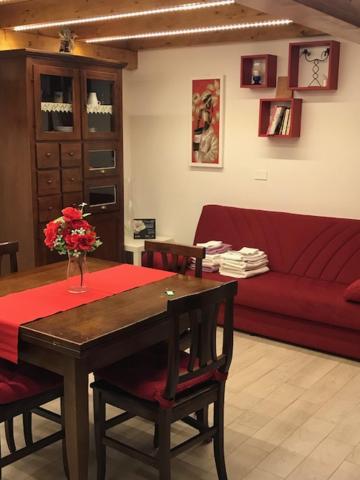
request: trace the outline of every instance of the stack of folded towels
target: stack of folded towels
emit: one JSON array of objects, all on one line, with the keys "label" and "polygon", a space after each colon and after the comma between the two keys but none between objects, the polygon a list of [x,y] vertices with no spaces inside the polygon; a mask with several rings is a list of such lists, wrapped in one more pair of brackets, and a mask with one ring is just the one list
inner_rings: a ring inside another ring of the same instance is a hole
[{"label": "stack of folded towels", "polygon": [[[217,241],[213,240],[205,243],[197,243],[196,246],[206,248],[206,256],[203,260],[202,265],[202,270],[205,272],[216,272],[220,269],[221,254],[227,252],[231,249],[231,245],[223,243],[222,241]],[[190,268],[195,270],[195,259],[193,256],[191,259]]]},{"label": "stack of folded towels", "polygon": [[225,276],[229,276],[237,278],[249,278],[269,271],[267,255],[260,249],[244,247],[238,251],[229,251],[221,255],[221,263],[219,273]]}]

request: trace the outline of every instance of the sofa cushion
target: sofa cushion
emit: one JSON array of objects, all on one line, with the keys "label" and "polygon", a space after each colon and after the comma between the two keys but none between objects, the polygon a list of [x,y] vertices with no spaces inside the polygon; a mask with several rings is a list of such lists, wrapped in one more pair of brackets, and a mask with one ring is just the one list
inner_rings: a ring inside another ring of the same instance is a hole
[{"label": "sofa cushion", "polygon": [[344,293],[344,297],[346,301],[355,302],[360,303],[360,279],[358,279],[351,284],[347,287]]},{"label": "sofa cushion", "polygon": [[[270,272],[244,280],[238,280],[239,284],[238,292],[234,303],[256,309],[305,319],[311,321],[326,323],[353,329],[360,330],[360,306],[354,303],[346,302],[344,298],[345,286],[339,283],[330,282],[274,272]],[[232,278],[223,276],[217,273],[203,273],[203,277],[227,282]]]},{"label": "sofa cushion", "polygon": [[260,248],[268,254],[271,271],[291,274],[309,278],[342,283],[347,285],[360,277],[360,220],[295,214],[289,213],[247,209],[216,205],[205,205],[203,209],[197,227],[194,243],[218,239],[230,244],[237,250],[244,246]]}]

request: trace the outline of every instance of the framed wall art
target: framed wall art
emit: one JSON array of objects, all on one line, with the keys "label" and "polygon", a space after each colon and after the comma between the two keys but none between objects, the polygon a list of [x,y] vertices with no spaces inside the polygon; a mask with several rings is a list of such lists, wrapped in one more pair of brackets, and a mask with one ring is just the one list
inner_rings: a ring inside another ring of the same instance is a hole
[{"label": "framed wall art", "polygon": [[214,76],[201,79],[192,79],[192,146],[190,167],[199,167],[222,168],[223,164],[222,153],[223,119],[223,90],[224,78],[220,76]]}]

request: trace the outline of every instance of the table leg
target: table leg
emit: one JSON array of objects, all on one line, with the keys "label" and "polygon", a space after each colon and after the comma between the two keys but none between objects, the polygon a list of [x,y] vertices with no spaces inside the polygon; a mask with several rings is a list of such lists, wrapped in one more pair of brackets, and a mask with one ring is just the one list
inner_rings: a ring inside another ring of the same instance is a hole
[{"label": "table leg", "polygon": [[64,369],[64,398],[65,420],[65,427],[66,447],[69,470],[69,480],[88,480],[89,436],[89,416],[88,393],[88,372],[84,365],[77,359],[68,359]]}]

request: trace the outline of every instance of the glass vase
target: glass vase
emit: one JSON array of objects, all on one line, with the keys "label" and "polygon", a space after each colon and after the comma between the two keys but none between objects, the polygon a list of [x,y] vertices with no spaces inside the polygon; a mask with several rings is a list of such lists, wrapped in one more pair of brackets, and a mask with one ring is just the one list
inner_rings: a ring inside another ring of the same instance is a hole
[{"label": "glass vase", "polygon": [[77,256],[69,255],[68,259],[67,276],[67,291],[71,293],[83,293],[87,291],[87,287],[86,283],[88,274],[88,271],[86,257],[86,252]]}]

